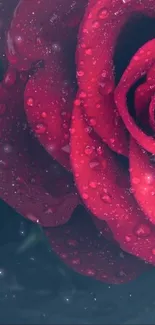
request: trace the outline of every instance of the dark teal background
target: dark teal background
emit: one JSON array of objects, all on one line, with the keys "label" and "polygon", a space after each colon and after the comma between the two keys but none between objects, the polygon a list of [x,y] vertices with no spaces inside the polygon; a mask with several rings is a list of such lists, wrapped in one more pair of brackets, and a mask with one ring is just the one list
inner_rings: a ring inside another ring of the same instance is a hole
[{"label": "dark teal background", "polygon": [[[39,227],[17,215],[14,211],[1,201],[0,204],[0,305],[0,324],[155,324],[155,269],[153,269],[136,280],[124,285],[111,285],[103,284],[75,273],[69,269],[51,252],[50,248]],[[26,242],[27,246],[23,247]]]}]

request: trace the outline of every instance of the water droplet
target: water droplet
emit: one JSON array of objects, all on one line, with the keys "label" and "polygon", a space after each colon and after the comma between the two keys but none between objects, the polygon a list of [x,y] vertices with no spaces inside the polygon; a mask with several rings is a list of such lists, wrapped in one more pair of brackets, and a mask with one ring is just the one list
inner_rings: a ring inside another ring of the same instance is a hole
[{"label": "water droplet", "polygon": [[122,0],[123,5],[124,4],[127,4],[131,2],[131,0]]},{"label": "water droplet", "polygon": [[136,185],[138,185],[140,183],[140,179],[136,177],[132,178],[132,183]]},{"label": "water droplet", "polygon": [[9,144],[5,144],[3,148],[4,148],[4,152],[7,154],[11,153],[12,151],[12,146]]},{"label": "water droplet", "polygon": [[19,46],[20,45],[22,45],[23,41],[24,41],[22,37],[20,35],[16,35],[14,38],[14,42]]},{"label": "water droplet", "polygon": [[47,128],[43,123],[39,123],[38,125],[37,123],[35,130],[36,134],[44,134],[46,132]]},{"label": "water droplet", "polygon": [[86,155],[91,155],[93,151],[93,147],[88,146],[84,149],[86,150],[84,151]]},{"label": "water droplet", "polygon": [[94,276],[96,274],[96,270],[92,269],[87,269],[85,273],[86,273],[86,275],[90,276]]},{"label": "water droplet", "polygon": [[111,194],[110,196],[108,193],[106,194],[101,195],[101,200],[105,203],[110,204],[112,200]]},{"label": "water droplet", "polygon": [[87,193],[83,193],[82,195],[83,199],[87,200],[89,196],[88,195]]},{"label": "water droplet", "polygon": [[91,56],[92,54],[92,49],[90,48],[86,49],[85,50],[85,54]]},{"label": "water droplet", "polygon": [[149,185],[153,184],[155,180],[155,178],[153,174],[145,174],[145,182]]},{"label": "water droplet", "polygon": [[71,135],[75,134],[75,130],[76,132],[75,128],[70,128],[69,130]]},{"label": "water droplet", "polygon": [[79,95],[80,98],[86,98],[87,94],[85,93],[87,92],[81,91]]},{"label": "water droplet", "polygon": [[148,237],[146,236],[150,235],[151,231],[150,227],[146,224],[141,224],[137,226],[134,231],[137,236],[140,237]]},{"label": "water droplet", "polygon": [[97,122],[96,123],[96,118],[90,118],[89,123],[91,126],[95,126]]},{"label": "water droplet", "polygon": [[102,155],[103,153],[103,149],[100,145],[98,148],[97,146],[97,153],[98,155]]},{"label": "water droplet", "polygon": [[81,100],[80,99],[76,99],[74,102],[75,106],[80,106],[81,104]]},{"label": "water droplet", "polygon": [[94,21],[92,24],[92,26],[94,29],[98,29],[100,26],[99,22],[98,21]]},{"label": "water droplet", "polygon": [[69,256],[65,253],[60,253],[60,257],[64,259],[65,259]]},{"label": "water droplet", "polygon": [[77,259],[73,259],[72,262],[73,265],[80,265],[81,261],[80,258],[75,258]]},{"label": "water droplet", "polygon": [[129,236],[125,236],[125,241],[127,242],[131,242],[131,237]]},{"label": "water droplet", "polygon": [[100,165],[97,159],[96,161],[95,159],[91,161],[90,161],[89,165],[91,169],[94,169]]},{"label": "water droplet", "polygon": [[61,45],[58,43],[53,43],[52,46],[52,50],[56,53],[61,51]]},{"label": "water droplet", "polygon": [[68,245],[73,247],[77,247],[78,245],[78,244],[77,240],[71,239],[70,238],[67,242]]},{"label": "water droplet", "polygon": [[98,13],[98,18],[102,20],[106,19],[109,15],[109,12],[107,8],[101,8]]},{"label": "water droplet", "polygon": [[34,101],[32,97],[30,97],[26,100],[28,101],[26,102],[28,106],[33,107],[34,103]]},{"label": "water droplet", "polygon": [[94,189],[98,186],[97,185],[96,182],[92,181],[89,183],[89,186]]},{"label": "water droplet", "polygon": [[108,95],[112,93],[113,89],[113,83],[109,80],[101,80],[99,83],[99,89],[100,93],[104,95]]},{"label": "water droplet", "polygon": [[41,116],[42,118],[46,118],[47,117],[47,113],[46,112],[42,112]]},{"label": "water droplet", "polygon": [[80,77],[84,76],[84,72],[82,70],[78,70],[80,71],[77,71],[77,76]]}]

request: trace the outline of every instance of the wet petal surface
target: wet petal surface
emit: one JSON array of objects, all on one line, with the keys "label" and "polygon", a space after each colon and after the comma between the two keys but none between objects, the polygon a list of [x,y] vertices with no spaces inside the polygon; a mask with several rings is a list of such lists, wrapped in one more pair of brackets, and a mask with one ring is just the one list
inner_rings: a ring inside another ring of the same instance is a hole
[{"label": "wet petal surface", "polygon": [[124,283],[135,278],[135,276],[143,270],[147,269],[147,265],[134,257],[122,251],[116,244],[105,239],[96,229],[91,220],[91,218],[84,209],[78,209],[70,221],[66,225],[52,229],[48,229],[46,232],[53,250],[63,259],[66,264],[78,272],[105,282],[118,284],[120,283]]}]

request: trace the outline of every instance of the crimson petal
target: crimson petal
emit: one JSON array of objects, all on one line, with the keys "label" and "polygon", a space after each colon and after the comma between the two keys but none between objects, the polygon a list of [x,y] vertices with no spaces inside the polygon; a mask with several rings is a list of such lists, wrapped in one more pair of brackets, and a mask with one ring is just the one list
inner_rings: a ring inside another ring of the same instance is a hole
[{"label": "crimson petal", "polygon": [[[129,175],[123,170],[123,166],[119,164],[118,159],[114,153],[108,148],[106,144],[102,143],[91,134],[89,129],[84,121],[84,117],[79,108],[75,107],[74,110],[72,128],[71,145],[71,154],[72,164],[77,186],[82,197],[86,205],[98,218],[106,221],[113,233],[115,241],[118,241],[122,249],[143,259],[155,265],[155,229],[147,220],[138,206],[129,188]],[[124,184],[119,184],[119,179],[124,179]]]},{"label": "crimson petal", "polygon": [[24,1],[19,2],[14,14],[7,40],[8,46],[8,58],[11,63],[15,65],[18,69],[27,68],[38,61],[42,61],[43,65],[42,69],[39,69],[28,82],[25,93],[25,103],[27,116],[34,133],[38,136],[39,140],[48,152],[64,166],[70,170],[69,152],[70,154],[69,141],[69,129],[72,106],[76,88],[74,77],[70,71],[74,69],[70,67],[71,61],[74,61],[74,52],[76,44],[76,39],[77,29],[84,12],[87,0],[75,2],[68,0],[62,1],[58,0]]},{"label": "crimson petal", "polygon": [[137,141],[144,148],[151,153],[155,153],[155,142],[154,138],[146,135],[135,123],[133,119],[129,114],[126,101],[126,97],[127,93],[132,85],[145,74],[151,70],[152,65],[154,65],[155,59],[155,38],[147,43],[141,48],[137,52],[132,59],[126,70],[123,75],[115,91],[115,101],[117,105],[120,114],[127,128],[130,133]]},{"label": "crimson petal", "polygon": [[84,209],[78,210],[74,213],[74,215],[66,225],[60,227],[47,229],[46,233],[49,239],[52,248],[66,264],[76,271],[84,275],[96,278],[98,280],[110,283],[118,284],[127,282],[133,279],[144,270],[147,269],[148,266],[136,258],[122,251],[116,244],[106,240],[100,234],[95,228],[88,213]]},{"label": "crimson petal", "polygon": [[[90,0],[79,34],[79,43],[77,53],[77,76],[79,87],[82,93],[85,94],[84,105],[85,110],[90,120],[90,125],[93,118],[93,128],[97,133],[113,150],[126,156],[128,155],[128,139],[126,129],[121,119],[118,115],[114,99],[113,93],[115,86],[113,60],[113,55],[117,37],[124,22],[123,15],[119,14],[119,10],[120,9],[124,14],[126,20],[127,11],[120,1],[115,1],[111,6],[111,1],[98,1]],[[115,12],[118,12],[116,17]]]},{"label": "crimson petal", "polygon": [[[65,223],[70,217],[78,203],[78,197],[74,189],[74,186],[70,174],[68,173],[54,161],[50,157],[36,140],[32,137],[27,126],[23,106],[23,93],[25,85],[20,78],[18,73],[17,78],[13,85],[5,89],[3,84],[1,85],[0,100],[0,112],[1,116],[0,123],[0,128],[1,132],[0,137],[0,197],[10,205],[15,208],[17,212],[35,222],[39,222],[44,226],[54,226]],[[5,90],[3,94],[1,90]]]},{"label": "crimson petal", "polygon": [[154,160],[154,156],[150,156],[146,151],[139,146],[133,138],[131,138],[130,143],[130,165],[131,181],[133,189],[133,192],[138,202],[143,210],[146,214],[150,221],[155,224],[155,206],[154,202],[155,190],[155,169]]}]

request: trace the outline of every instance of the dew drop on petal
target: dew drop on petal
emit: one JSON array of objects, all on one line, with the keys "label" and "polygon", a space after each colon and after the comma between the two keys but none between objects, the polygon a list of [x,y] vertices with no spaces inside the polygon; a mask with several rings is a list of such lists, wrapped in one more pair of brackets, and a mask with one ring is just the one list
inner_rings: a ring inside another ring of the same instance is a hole
[{"label": "dew drop on petal", "polygon": [[42,112],[41,116],[42,118],[46,118],[47,117],[47,113],[46,112]]},{"label": "dew drop on petal", "polygon": [[101,195],[101,200],[105,203],[110,204],[112,200],[111,196],[107,193],[108,194],[105,194]]},{"label": "dew drop on petal", "polygon": [[78,246],[78,242],[77,241],[73,239],[69,239],[67,242],[68,245],[73,247],[77,247]]},{"label": "dew drop on petal", "polygon": [[127,242],[131,242],[131,237],[129,236],[125,236],[125,241]]},{"label": "dew drop on petal", "polygon": [[92,50],[93,49],[89,48],[85,50],[85,54],[91,56],[92,54]]},{"label": "dew drop on petal", "polygon": [[152,174],[146,174],[145,177],[145,182],[149,185],[153,184],[155,179],[154,175]]},{"label": "dew drop on petal", "polygon": [[109,12],[107,8],[101,8],[98,13],[98,18],[102,20],[106,19],[109,15]]},{"label": "dew drop on petal", "polygon": [[52,46],[52,50],[56,53],[61,51],[61,45],[58,43],[53,43]]},{"label": "dew drop on petal", "polygon": [[83,199],[87,200],[89,196],[88,195],[87,193],[83,193],[82,195]]},{"label": "dew drop on petal", "polygon": [[96,118],[90,118],[89,123],[91,126],[95,126],[97,122],[96,123]]},{"label": "dew drop on petal", "polygon": [[140,183],[140,179],[136,177],[135,176],[132,180],[132,183],[136,185],[138,185]]},{"label": "dew drop on petal", "polygon": [[80,99],[76,99],[74,102],[75,106],[80,106],[81,104],[81,100]]},{"label": "dew drop on petal", "polygon": [[32,97],[30,97],[26,100],[28,101],[26,102],[28,106],[33,107],[34,103],[34,101]]},{"label": "dew drop on petal", "polygon": [[94,21],[92,24],[92,26],[94,29],[98,29],[100,26],[99,22],[98,21]]},{"label": "dew drop on petal", "polygon": [[78,71],[77,72],[77,76],[80,77],[84,76],[84,71],[80,70]]},{"label": "dew drop on petal", "polygon": [[92,181],[89,183],[89,186],[94,189],[98,186],[97,185],[96,182]]},{"label": "dew drop on petal", "polygon": [[90,276],[94,276],[96,274],[96,270],[92,269],[87,269],[86,271],[86,275]]},{"label": "dew drop on petal", "polygon": [[75,265],[80,265],[81,261],[80,258],[76,258],[72,260],[72,264]]},{"label": "dew drop on petal", "polygon": [[87,155],[91,155],[93,151],[93,148],[89,146],[88,145],[85,149],[85,154]]},{"label": "dew drop on petal", "polygon": [[36,125],[36,129],[35,130],[36,134],[44,134],[46,132],[47,128],[43,123],[40,123]]},{"label": "dew drop on petal", "polygon": [[12,151],[12,146],[9,144],[5,144],[3,148],[4,148],[4,152],[7,154],[11,153]]},{"label": "dew drop on petal", "polygon": [[92,160],[91,160],[89,164],[89,165],[91,169],[95,169],[95,168],[99,167],[99,163],[98,160],[94,160],[96,159]]},{"label": "dew drop on petal", "polygon": [[150,235],[151,231],[150,227],[146,224],[141,224],[137,226],[134,231],[135,232],[135,236],[136,235],[139,237],[148,237],[146,236]]}]

